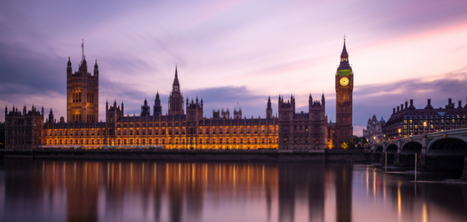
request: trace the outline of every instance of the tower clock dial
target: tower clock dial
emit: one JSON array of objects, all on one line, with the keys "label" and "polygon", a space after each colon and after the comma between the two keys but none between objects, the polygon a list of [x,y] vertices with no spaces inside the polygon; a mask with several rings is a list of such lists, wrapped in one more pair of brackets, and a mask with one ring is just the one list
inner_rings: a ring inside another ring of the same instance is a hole
[{"label": "tower clock dial", "polygon": [[349,83],[349,79],[346,77],[342,77],[340,80],[341,87],[342,86],[347,86]]}]

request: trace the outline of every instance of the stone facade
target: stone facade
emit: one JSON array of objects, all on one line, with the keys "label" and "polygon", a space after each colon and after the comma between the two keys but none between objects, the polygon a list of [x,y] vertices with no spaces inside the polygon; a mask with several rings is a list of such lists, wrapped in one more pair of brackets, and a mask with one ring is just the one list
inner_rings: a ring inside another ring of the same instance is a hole
[{"label": "stone facade", "polygon": [[457,108],[450,97],[448,103],[445,107],[434,108],[431,104],[431,99],[427,99],[427,106],[418,110],[413,104],[413,99],[410,99],[410,103],[407,101],[396,108],[393,108],[393,112],[383,128],[383,133],[386,139],[392,139],[402,137],[409,137],[420,134],[429,133],[461,128],[466,124],[467,105],[463,107],[459,99]]},{"label": "stone facade", "polygon": [[[163,115],[159,92],[155,97],[152,115],[146,98],[141,107],[141,115],[124,115],[124,103],[118,106],[116,101],[111,105],[106,101],[105,122],[98,122],[99,82],[99,72],[97,62],[95,62],[93,76],[87,70],[87,65],[84,54],[78,71],[73,74],[70,59],[67,64],[67,113],[66,120],[62,117],[58,123],[55,119],[51,109],[48,120],[44,123],[44,112],[38,113],[33,106],[32,111],[20,113],[15,107],[10,113],[5,107],[6,131],[6,149],[40,148],[42,146],[80,146],[86,148],[98,148],[105,145],[116,146],[137,146],[160,145],[168,149],[275,149],[287,151],[322,151],[327,147],[332,147],[333,141],[346,141],[352,139],[352,102],[353,74],[348,63],[348,57],[344,42],[344,48],[341,57],[341,64],[336,75],[337,113],[337,123],[329,123],[329,129],[325,109],[324,93],[319,100],[314,100],[310,94],[307,112],[295,112],[295,98],[293,94],[287,102],[281,95],[278,100],[278,117],[274,115],[270,97],[266,105],[266,118],[242,118],[242,108],[235,107],[231,116],[229,110],[213,111],[213,118],[205,118],[203,114],[204,108],[203,99],[186,99],[185,105],[176,68],[168,105],[168,113]],[[344,76],[350,81],[344,85],[340,84]]]},{"label": "stone facade", "polygon": [[84,55],[79,67],[79,71],[72,73],[72,65],[69,57],[67,67],[67,103],[66,101],[67,109],[67,122],[98,122],[99,102],[99,72],[97,63],[97,59],[94,66],[93,76],[87,70],[87,63]]},{"label": "stone facade", "polygon": [[380,119],[379,122],[374,114],[373,117],[370,119],[368,119],[367,125],[366,129],[363,129],[363,137],[365,137],[369,143],[373,143],[377,141],[382,140],[384,139],[383,128],[385,124],[385,120],[381,117],[381,121]]},{"label": "stone facade", "polygon": [[310,93],[308,108],[308,112],[295,113],[295,98],[292,94],[289,100],[285,101],[283,97],[279,96],[278,104],[279,110],[279,149],[288,150],[324,150],[326,146],[326,134],[327,120],[325,114],[325,99],[323,94],[320,101],[314,101]]},{"label": "stone facade", "polygon": [[44,108],[40,113],[33,105],[31,110],[27,111],[26,106],[23,108],[23,112],[19,111],[17,107],[13,107],[10,112],[6,106],[5,108],[5,149],[27,149],[36,148],[40,145],[46,143],[43,139],[44,129]]},{"label": "stone facade", "polygon": [[352,142],[353,138],[353,122],[352,118],[353,112],[353,97],[354,75],[351,67],[349,63],[349,57],[348,53],[346,49],[345,40],[344,44],[340,59],[340,63],[335,75],[336,104],[336,122],[334,123],[331,122],[327,125],[329,126],[328,133],[329,148],[336,147],[340,147],[345,142]]}]

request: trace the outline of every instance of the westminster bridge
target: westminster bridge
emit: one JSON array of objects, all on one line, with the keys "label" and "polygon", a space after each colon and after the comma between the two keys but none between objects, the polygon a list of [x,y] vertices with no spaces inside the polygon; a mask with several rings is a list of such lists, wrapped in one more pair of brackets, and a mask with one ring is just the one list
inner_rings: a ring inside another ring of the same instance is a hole
[{"label": "westminster bridge", "polygon": [[412,157],[417,153],[420,166],[425,166],[427,158],[434,159],[452,158],[459,159],[464,158],[467,154],[467,127],[453,130],[437,132],[426,134],[417,135],[410,137],[399,138],[383,140],[384,141],[378,141],[368,146],[370,152],[374,153],[376,158],[379,156],[380,163],[384,161],[384,152],[392,159],[390,161],[396,164],[405,163],[415,161]]}]

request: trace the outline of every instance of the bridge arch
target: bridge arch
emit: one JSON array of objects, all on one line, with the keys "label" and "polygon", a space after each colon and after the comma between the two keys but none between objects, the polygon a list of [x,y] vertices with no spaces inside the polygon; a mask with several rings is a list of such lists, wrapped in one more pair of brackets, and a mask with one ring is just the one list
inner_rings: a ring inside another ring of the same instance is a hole
[{"label": "bridge arch", "polygon": [[393,143],[394,144],[391,144],[387,145],[386,150],[387,153],[389,154],[393,154],[397,153],[397,149],[398,149],[397,145]]},{"label": "bridge arch", "polygon": [[414,153],[420,154],[422,150],[422,146],[421,142],[417,141],[408,141],[401,145],[401,154],[416,154]]},{"label": "bridge arch", "polygon": [[378,145],[375,150],[375,153],[382,153],[383,151],[383,146],[382,145]]},{"label": "bridge arch", "polygon": [[430,142],[427,148],[427,155],[431,156],[435,155],[440,156],[467,156],[467,139],[463,137],[459,136],[449,136],[447,137],[441,137],[437,138]]}]

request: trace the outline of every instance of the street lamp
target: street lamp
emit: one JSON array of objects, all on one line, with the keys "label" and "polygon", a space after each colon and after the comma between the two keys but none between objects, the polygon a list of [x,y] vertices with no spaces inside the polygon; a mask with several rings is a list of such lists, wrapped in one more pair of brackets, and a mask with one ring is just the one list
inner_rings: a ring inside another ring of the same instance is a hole
[{"label": "street lamp", "polygon": [[399,127],[398,131],[399,135],[399,139],[401,136],[401,129]]},{"label": "street lamp", "polygon": [[427,126],[427,122],[425,120],[423,123],[423,133],[425,133],[425,127]]}]

